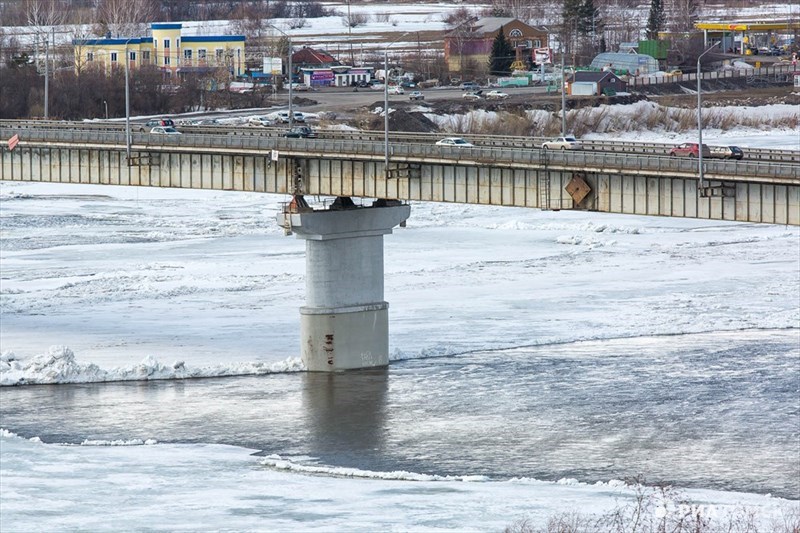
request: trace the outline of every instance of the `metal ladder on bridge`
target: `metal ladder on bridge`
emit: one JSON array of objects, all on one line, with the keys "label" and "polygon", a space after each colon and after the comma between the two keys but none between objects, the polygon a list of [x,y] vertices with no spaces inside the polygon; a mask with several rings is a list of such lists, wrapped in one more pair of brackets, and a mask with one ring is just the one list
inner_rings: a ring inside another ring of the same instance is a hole
[{"label": "metal ladder on bridge", "polygon": [[544,172],[544,177],[538,179],[539,193],[539,206],[541,210],[551,210],[550,184],[550,175],[547,166],[548,161],[547,150],[541,149],[540,152],[540,163]]}]

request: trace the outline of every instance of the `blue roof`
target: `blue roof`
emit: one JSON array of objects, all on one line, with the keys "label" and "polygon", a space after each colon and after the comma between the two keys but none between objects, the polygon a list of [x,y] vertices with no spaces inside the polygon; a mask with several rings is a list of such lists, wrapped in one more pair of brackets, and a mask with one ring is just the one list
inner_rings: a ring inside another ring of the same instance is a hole
[{"label": "blue roof", "polygon": [[160,30],[167,30],[182,29],[182,23],[151,23],[151,29]]},{"label": "blue roof", "polygon": [[190,42],[221,42],[238,41],[245,42],[245,36],[241,35],[232,35],[230,36],[183,36],[182,39],[183,43]]},{"label": "blue roof", "polygon": [[139,38],[112,38],[90,39],[75,39],[72,41],[74,45],[116,45],[137,44],[152,43],[152,37],[141,37]]}]

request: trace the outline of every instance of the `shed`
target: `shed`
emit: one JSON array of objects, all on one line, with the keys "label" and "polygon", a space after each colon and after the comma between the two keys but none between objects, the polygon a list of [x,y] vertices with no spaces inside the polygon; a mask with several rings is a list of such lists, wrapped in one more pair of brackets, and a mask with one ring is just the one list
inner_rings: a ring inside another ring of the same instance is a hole
[{"label": "shed", "polygon": [[625,92],[628,84],[611,71],[576,71],[570,79],[571,84],[594,84],[595,95],[609,94],[612,93]]}]

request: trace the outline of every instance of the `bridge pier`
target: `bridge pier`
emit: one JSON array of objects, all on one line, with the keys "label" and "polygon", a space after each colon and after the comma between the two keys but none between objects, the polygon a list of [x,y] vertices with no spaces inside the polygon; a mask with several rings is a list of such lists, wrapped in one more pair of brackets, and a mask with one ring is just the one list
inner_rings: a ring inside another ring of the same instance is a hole
[{"label": "bridge pier", "polygon": [[300,196],[296,196],[289,208],[279,215],[279,222],[287,231],[306,241],[306,305],[301,308],[301,357],[309,371],[331,372],[344,370],[388,366],[388,304],[384,299],[383,236],[391,233],[393,227],[404,222],[410,216],[410,206],[396,201],[378,200],[370,207],[356,207],[348,197],[339,197],[330,208],[325,210],[311,210]]}]

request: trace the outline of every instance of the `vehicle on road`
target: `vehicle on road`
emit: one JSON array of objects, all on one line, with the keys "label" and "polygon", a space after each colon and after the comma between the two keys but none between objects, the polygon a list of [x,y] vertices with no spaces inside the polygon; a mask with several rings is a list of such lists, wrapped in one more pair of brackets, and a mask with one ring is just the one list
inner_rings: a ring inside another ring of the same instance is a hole
[{"label": "vehicle on road", "polygon": [[283,133],[283,137],[292,138],[317,138],[318,134],[311,128],[307,126],[296,126]]},{"label": "vehicle on road", "polygon": [[164,117],[166,118],[154,119],[149,120],[144,124],[139,126],[139,132],[151,131],[155,127],[161,127],[159,126],[168,127],[174,127],[175,125],[174,120]]},{"label": "vehicle on road", "polygon": [[578,150],[582,149],[582,144],[575,137],[569,136],[559,137],[549,141],[544,142],[542,145],[542,149],[549,150],[554,150],[558,149],[563,150]]},{"label": "vehicle on road", "polygon": [[420,91],[412,91],[414,92],[410,93],[409,98],[411,100],[424,100],[424,94]]},{"label": "vehicle on road", "polygon": [[460,85],[460,90],[470,91],[480,90],[480,86],[478,83],[474,82],[465,82]]},{"label": "vehicle on road", "polygon": [[255,116],[257,117],[252,117],[248,120],[248,124],[252,126],[263,127],[267,127],[275,125],[275,121],[265,116]]},{"label": "vehicle on road", "polygon": [[182,133],[173,127],[169,126],[157,126],[152,128],[150,132],[151,134],[172,135],[179,135]]},{"label": "vehicle on road", "polygon": [[467,92],[462,95],[463,100],[473,100],[473,101],[482,99],[480,91],[474,91],[472,92]]},{"label": "vehicle on road", "polygon": [[[287,124],[290,123],[290,116],[288,111],[282,111],[274,114],[275,120],[281,123]],[[305,123],[305,117],[303,113],[295,111],[293,114],[293,122],[301,123]],[[273,115],[270,115],[271,118]]]},{"label": "vehicle on road", "polygon": [[710,148],[710,156],[716,158],[730,159],[741,160],[743,157],[743,151],[737,146],[716,146]]},{"label": "vehicle on road", "polygon": [[474,145],[462,138],[458,137],[448,137],[435,142],[436,145],[444,146],[467,147],[474,147]]},{"label": "vehicle on road", "polygon": [[309,86],[303,83],[292,83],[291,87],[293,91],[305,92],[310,90]]},{"label": "vehicle on road", "polygon": [[389,86],[387,92],[388,90],[388,94],[404,94],[405,92],[402,86]]},{"label": "vehicle on road", "polygon": [[[687,142],[674,147],[670,151],[668,155],[678,157],[699,157],[699,143]],[[710,157],[711,153],[708,145],[704,144],[702,146],[702,153],[703,157]]]},{"label": "vehicle on road", "polygon": [[485,94],[486,99],[503,99],[508,98],[509,95],[507,93],[496,90],[492,90]]}]

